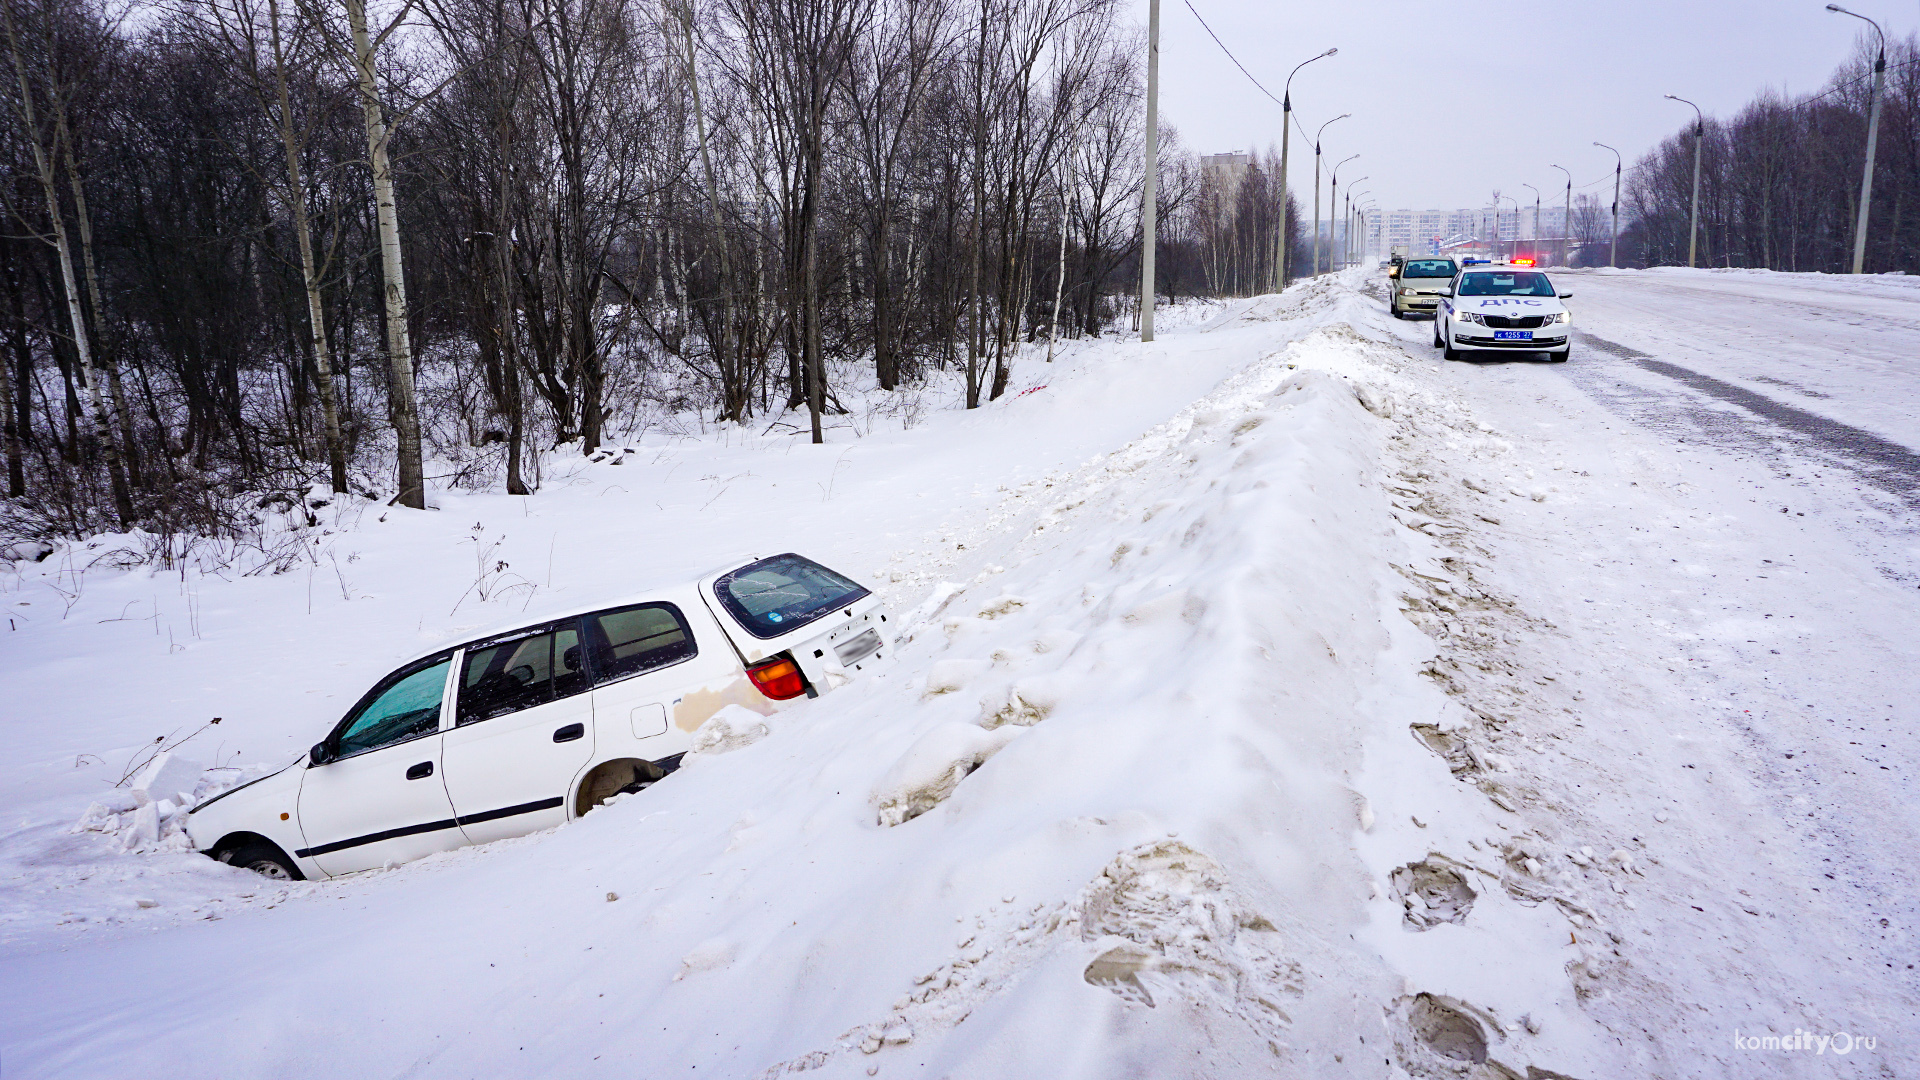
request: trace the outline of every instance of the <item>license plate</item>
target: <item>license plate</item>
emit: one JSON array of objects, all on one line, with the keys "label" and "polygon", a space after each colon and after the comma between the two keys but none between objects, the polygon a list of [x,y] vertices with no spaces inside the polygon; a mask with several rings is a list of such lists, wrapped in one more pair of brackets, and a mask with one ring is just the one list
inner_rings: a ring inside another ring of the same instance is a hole
[{"label": "license plate", "polygon": [[1495,340],[1532,341],[1534,332],[1526,330],[1496,330],[1494,336]]},{"label": "license plate", "polygon": [[879,650],[882,643],[876,630],[870,629],[835,647],[836,655],[842,666],[853,666]]}]

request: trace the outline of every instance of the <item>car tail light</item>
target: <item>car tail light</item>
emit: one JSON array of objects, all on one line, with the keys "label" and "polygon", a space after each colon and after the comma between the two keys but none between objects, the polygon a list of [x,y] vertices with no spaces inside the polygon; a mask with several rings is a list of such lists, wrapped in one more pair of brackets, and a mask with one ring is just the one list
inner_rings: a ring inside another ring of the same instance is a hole
[{"label": "car tail light", "polygon": [[748,668],[747,673],[751,681],[766,697],[776,700],[786,700],[800,696],[806,692],[806,680],[797,665],[790,659],[782,657]]}]

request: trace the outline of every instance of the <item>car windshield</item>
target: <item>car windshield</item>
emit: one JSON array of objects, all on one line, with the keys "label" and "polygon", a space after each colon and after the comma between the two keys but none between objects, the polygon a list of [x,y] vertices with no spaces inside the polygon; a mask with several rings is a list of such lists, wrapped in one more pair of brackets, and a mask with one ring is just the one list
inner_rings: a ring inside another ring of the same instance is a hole
[{"label": "car windshield", "polygon": [[1401,271],[1401,277],[1452,277],[1457,271],[1456,265],[1450,260],[1411,260],[1405,263]]},{"label": "car windshield", "polygon": [[808,559],[789,553],[760,560],[721,576],[714,584],[715,595],[738,622],[759,638],[773,638],[804,625],[831,611],[868,595],[869,590]]},{"label": "car windshield", "polygon": [[1557,295],[1545,274],[1534,272],[1514,271],[1510,272],[1490,271],[1470,273],[1462,278],[1458,291],[1459,296],[1522,296],[1553,297]]}]

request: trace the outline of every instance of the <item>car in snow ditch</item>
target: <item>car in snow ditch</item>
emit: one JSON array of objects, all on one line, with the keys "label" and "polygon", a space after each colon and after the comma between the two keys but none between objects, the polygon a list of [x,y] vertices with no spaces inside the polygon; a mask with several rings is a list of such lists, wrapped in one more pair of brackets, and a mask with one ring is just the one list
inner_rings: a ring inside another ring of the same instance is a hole
[{"label": "car in snow ditch", "polygon": [[787,553],[745,562],[685,584],[436,649],[401,665],[374,685],[308,753],[278,772],[203,801],[189,812],[186,830],[196,849],[227,863],[286,879],[335,876],[407,861],[440,851],[530,833],[577,818],[614,795],[641,790],[676,769],[703,722],[730,705],[763,715],[838,686],[892,652],[886,609],[868,589],[810,559]]},{"label": "car in snow ditch", "polygon": [[1557,292],[1547,275],[1536,270],[1497,266],[1463,268],[1443,291],[1435,317],[1434,347],[1443,349],[1446,360],[1461,360],[1468,351],[1519,351],[1544,352],[1554,361],[1565,361],[1570,353],[1571,315],[1562,302],[1573,294]]}]

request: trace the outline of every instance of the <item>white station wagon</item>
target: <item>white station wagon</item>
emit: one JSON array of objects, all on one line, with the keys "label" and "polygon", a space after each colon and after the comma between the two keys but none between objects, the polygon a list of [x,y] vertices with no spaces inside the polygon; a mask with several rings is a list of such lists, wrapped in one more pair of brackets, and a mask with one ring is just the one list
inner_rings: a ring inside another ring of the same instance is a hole
[{"label": "white station wagon", "polygon": [[892,645],[886,612],[871,591],[811,560],[789,553],[754,560],[697,582],[440,649],[402,665],[372,687],[308,754],[280,771],[202,802],[191,810],[186,830],[198,851],[279,879],[334,876],[416,859],[431,853],[533,832],[576,818],[615,794],[640,790],[675,770],[701,724],[729,704],[767,715],[787,702],[828,691],[884,657]]}]

